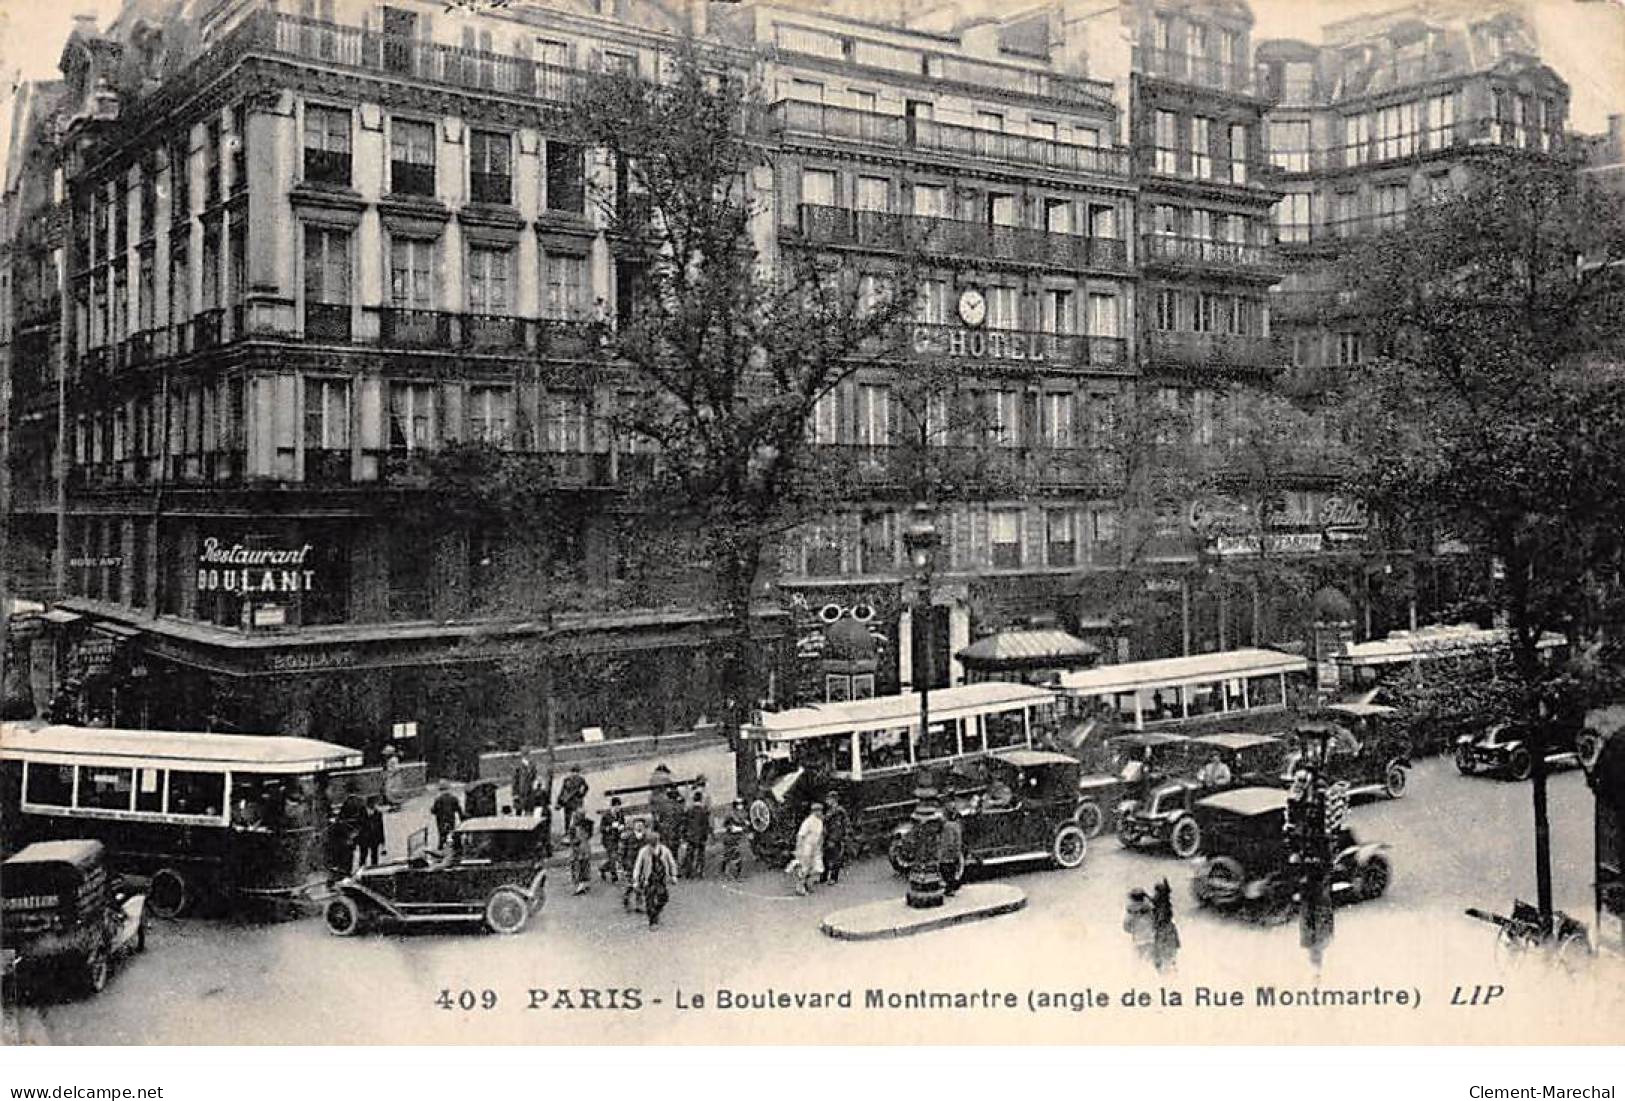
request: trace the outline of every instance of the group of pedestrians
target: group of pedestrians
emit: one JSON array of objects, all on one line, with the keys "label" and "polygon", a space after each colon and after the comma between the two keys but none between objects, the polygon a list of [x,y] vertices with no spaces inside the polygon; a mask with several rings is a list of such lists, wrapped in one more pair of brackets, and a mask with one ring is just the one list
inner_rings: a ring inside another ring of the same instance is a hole
[{"label": "group of pedestrians", "polygon": [[328,838],[328,864],[336,871],[348,876],[361,867],[377,866],[385,849],[384,811],[377,796],[361,796],[353,783],[349,783],[329,829]]},{"label": "group of pedestrians", "polygon": [[804,896],[812,893],[814,880],[820,884],[838,884],[841,872],[847,861],[850,836],[850,817],[834,791],[826,795],[827,803],[815,801],[798,829],[793,856],[786,870],[796,880],[796,894]]}]

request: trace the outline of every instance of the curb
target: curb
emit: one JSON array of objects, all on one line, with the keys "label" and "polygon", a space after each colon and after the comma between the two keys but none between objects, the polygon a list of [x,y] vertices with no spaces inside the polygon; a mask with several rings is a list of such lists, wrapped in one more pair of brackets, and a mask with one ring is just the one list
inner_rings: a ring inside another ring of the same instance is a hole
[{"label": "curb", "polygon": [[867,941],[900,938],[1012,913],[1024,909],[1028,901],[1026,894],[1018,891],[1011,897],[971,909],[937,912],[928,917],[876,927],[872,929],[856,929],[845,926],[841,921],[842,916],[852,914],[852,910],[839,911],[826,917],[821,924],[821,931],[832,938],[850,941]]}]

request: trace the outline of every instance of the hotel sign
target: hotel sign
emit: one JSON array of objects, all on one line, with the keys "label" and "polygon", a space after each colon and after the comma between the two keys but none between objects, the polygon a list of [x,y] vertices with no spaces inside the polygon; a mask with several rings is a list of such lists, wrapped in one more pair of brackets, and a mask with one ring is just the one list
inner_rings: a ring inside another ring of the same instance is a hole
[{"label": "hotel sign", "polygon": [[315,570],[306,566],[313,546],[309,542],[297,547],[251,547],[238,542],[226,546],[214,536],[204,539],[198,558],[197,586],[198,592],[224,592],[248,595],[264,593],[298,593],[311,591],[314,587]]},{"label": "hotel sign", "polygon": [[949,327],[919,323],[912,328],[911,346],[914,355],[985,361],[1044,363],[1049,361],[1069,362],[1073,355],[1072,338],[1051,334]]}]

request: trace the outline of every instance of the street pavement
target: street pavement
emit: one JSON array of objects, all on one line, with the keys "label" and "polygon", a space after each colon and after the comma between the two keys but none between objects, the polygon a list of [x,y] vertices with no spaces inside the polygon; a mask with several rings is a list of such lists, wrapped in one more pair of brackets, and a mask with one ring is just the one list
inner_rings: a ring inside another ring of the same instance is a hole
[{"label": "street pavement", "polygon": [[[839,943],[818,931],[826,913],[903,892],[883,858],[861,861],[836,885],[796,898],[782,872],[748,865],[744,880],[679,883],[660,929],[622,908],[618,889],[598,882],[585,896],[571,897],[562,867],[551,874],[547,904],[527,931],[513,938],[455,930],[333,938],[317,917],[266,924],[198,919],[153,922],[147,954],[128,960],[99,998],[6,1006],[2,1040],[13,1043],[536,1043],[884,1041],[1190,1042],[1194,1040],[1418,1042],[1574,1041],[1625,1037],[1625,965],[1607,955],[1574,973],[1536,959],[1511,964],[1496,950],[1495,930],[1462,914],[1468,904],[1506,913],[1514,896],[1534,899],[1529,785],[1458,776],[1448,760],[1419,763],[1405,799],[1357,804],[1351,821],[1362,840],[1390,843],[1396,875],[1386,897],[1337,910],[1335,938],[1318,973],[1299,944],[1296,923],[1262,928],[1195,908],[1188,890],[1190,868],[1169,856],[1123,850],[1110,836],[1096,840],[1080,870],[1021,869],[998,877],[1028,892],[1029,906],[1014,914],[899,940]],[[1559,906],[1591,923],[1592,799],[1578,770],[1551,781],[1552,843]],[[1183,948],[1174,974],[1159,976],[1135,957],[1121,925],[1125,892],[1166,876],[1172,883]],[[1421,998],[1421,1009],[1240,1008],[1216,1003],[1237,995],[1250,1007],[1269,986],[1404,989]],[[887,997],[920,991],[989,991],[1018,994],[1022,1006],[942,1011],[890,1007]],[[770,997],[851,991],[857,1008],[721,1009],[730,995]],[[406,832],[427,823],[424,798],[390,816],[390,848],[403,854]],[[1462,1003],[1501,987],[1489,1008]],[[862,1009],[868,990],[882,991],[882,1008]],[[1179,1008],[1160,1004],[1168,989],[1183,995]],[[1054,994],[1061,1007],[1046,1008],[1034,994]]]}]

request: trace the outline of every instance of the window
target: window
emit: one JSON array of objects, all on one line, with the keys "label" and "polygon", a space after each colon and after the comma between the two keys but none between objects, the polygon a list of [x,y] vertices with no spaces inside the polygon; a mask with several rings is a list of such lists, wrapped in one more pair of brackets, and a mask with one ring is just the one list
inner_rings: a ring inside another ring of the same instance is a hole
[{"label": "window", "polygon": [[1034,119],[1029,124],[1029,132],[1032,137],[1051,143],[1055,142],[1058,136],[1056,123],[1052,121]]},{"label": "window", "polygon": [[1174,236],[1178,234],[1180,229],[1178,208],[1164,204],[1159,204],[1152,209],[1152,230],[1155,234],[1167,236]]},{"label": "window", "polygon": [[222,773],[196,772],[172,769],[169,774],[168,797],[168,813],[175,815],[206,817],[218,817],[223,813],[225,777]]},{"label": "window", "polygon": [[172,223],[190,218],[190,183],[189,160],[186,144],[183,139],[171,146],[169,152],[170,213]]},{"label": "window", "polygon": [[1022,566],[1021,540],[1022,514],[1017,510],[996,510],[991,513],[989,527],[992,552],[992,566],[997,569],[1016,569]]},{"label": "window", "polygon": [[[219,120],[214,118],[205,128],[204,143],[203,148],[205,209],[212,207],[219,202],[221,191],[220,181],[221,169],[220,153],[222,136]],[[123,206],[121,202],[119,210],[119,224],[123,223]]]},{"label": "window", "polygon": [[1213,239],[1213,213],[1207,210],[1197,209],[1189,212],[1190,226],[1189,236],[1199,242],[1205,242]]},{"label": "window", "polygon": [[832,576],[841,574],[843,565],[841,543],[832,523],[810,525],[803,534],[805,573],[810,576]]},{"label": "window", "polygon": [[171,322],[178,324],[188,319],[191,314],[190,303],[191,295],[189,267],[184,251],[172,253],[170,269],[170,292]]},{"label": "window", "polygon": [[1248,180],[1248,128],[1241,124],[1231,124],[1228,129],[1229,165],[1229,183],[1243,186]]},{"label": "window", "polygon": [[1075,295],[1072,290],[1052,288],[1046,291],[1043,298],[1043,326],[1045,332],[1060,335],[1070,335],[1077,332],[1075,302]]},{"label": "window", "polygon": [[1408,210],[1408,184],[1399,184],[1382,186],[1375,189],[1374,196],[1376,203],[1376,224],[1379,229],[1389,229],[1396,228],[1404,224]]},{"label": "window", "polygon": [[790,82],[790,98],[802,102],[822,104],[824,97],[824,85],[820,82],[797,78],[792,78]]},{"label": "window", "polygon": [[636,76],[638,69],[638,60],[635,54],[606,50],[602,54],[604,72],[627,76]]},{"label": "window", "polygon": [[834,172],[815,169],[804,169],[802,173],[802,202],[809,205],[836,206],[836,177]]},{"label": "window", "polygon": [[548,397],[544,430],[544,449],[550,452],[563,453],[581,453],[587,451],[589,443],[589,414],[587,400],[580,395],[570,394],[555,394]]},{"label": "window", "polygon": [[390,278],[392,307],[399,309],[432,310],[435,305],[434,283],[436,263],[434,242],[422,239],[394,237],[391,242],[391,265]]},{"label": "window", "polygon": [[1448,170],[1428,175],[1427,181],[1427,191],[1428,201],[1432,203],[1440,203],[1447,202],[1453,197],[1453,185]]},{"label": "window", "polygon": [[862,446],[878,447],[890,445],[890,407],[891,391],[888,385],[862,384],[857,387],[857,443]]},{"label": "window", "polygon": [[1382,108],[1376,115],[1376,134],[1377,159],[1386,160],[1413,154],[1416,149],[1416,138],[1418,126],[1418,103],[1413,102]]},{"label": "window", "polygon": [[1357,332],[1345,331],[1336,334],[1337,348],[1337,362],[1339,366],[1348,366],[1355,365],[1361,362],[1363,358],[1363,351],[1361,334]]},{"label": "window", "polygon": [[[221,305],[220,287],[220,239],[217,232],[210,231],[204,234],[201,262],[201,298],[200,307],[205,310],[214,309]],[[115,298],[115,309],[119,299]]]},{"label": "window", "polygon": [[583,155],[581,146],[548,140],[545,147],[546,192],[545,201],[547,210],[580,214],[585,212],[585,189]]},{"label": "window", "polygon": [[1308,242],[1311,235],[1311,193],[1293,193],[1284,195],[1275,205],[1274,211],[1277,239],[1283,242]]},{"label": "window", "polygon": [[1071,510],[1050,510],[1045,513],[1046,541],[1046,564],[1052,567],[1070,567],[1076,564],[1075,518]]},{"label": "window", "polygon": [[435,194],[435,127],[433,123],[401,119],[394,119],[391,124],[391,189],[394,193],[428,196]]},{"label": "window", "polygon": [[1113,205],[1091,204],[1088,209],[1089,219],[1089,236],[1099,239],[1114,239],[1118,238],[1117,227],[1117,210]]},{"label": "window", "polygon": [[873,114],[877,109],[877,97],[876,93],[869,91],[852,90],[850,93],[852,109]]},{"label": "window", "polygon": [[305,228],[305,296],[306,332],[308,336],[348,339],[350,328],[351,275],[349,251],[350,233],[346,230],[308,224]]},{"label": "window", "polygon": [[948,318],[948,286],[945,280],[935,279],[922,280],[916,300],[916,320],[923,324],[945,324]]},{"label": "window", "polygon": [[137,288],[138,302],[138,331],[149,331],[155,326],[155,276],[153,256],[149,253],[142,256],[139,267]]},{"label": "window", "polygon": [[1177,175],[1179,158],[1177,136],[1178,117],[1174,112],[1158,110],[1155,116],[1155,141],[1154,156],[1155,172],[1166,175]]},{"label": "window", "polygon": [[1115,294],[1091,292],[1088,296],[1088,334],[1092,336],[1115,338],[1120,336],[1118,300]]},{"label": "window", "polygon": [[433,450],[435,437],[435,393],[432,384],[395,382],[390,384],[390,446],[393,451]]},{"label": "window", "polygon": [[581,256],[549,254],[544,258],[544,290],[543,313],[546,318],[556,320],[578,320],[586,318],[589,314],[587,258]]},{"label": "window", "polygon": [[830,390],[821,395],[816,401],[812,411],[811,424],[811,437],[813,443],[821,445],[832,445],[839,442],[839,396],[836,390]]},{"label": "window", "polygon": [[351,114],[349,110],[308,104],[305,111],[304,148],[304,174],[307,182],[347,186],[351,183]]},{"label": "window", "polygon": [[1213,394],[1208,390],[1199,390],[1194,391],[1192,405],[1193,435],[1194,442],[1201,446],[1210,446],[1213,442],[1214,416],[1213,411]]},{"label": "window", "polygon": [[136,774],[135,810],[157,814],[163,810],[164,790],[164,771],[156,768],[138,768]]},{"label": "window", "polygon": [[467,277],[469,311],[476,314],[507,315],[512,311],[512,278],[513,258],[512,249],[490,246],[470,245]]},{"label": "window", "polygon": [[1364,165],[1370,159],[1372,152],[1370,145],[1372,138],[1372,116],[1363,114],[1349,117],[1345,120],[1346,163],[1350,166]]},{"label": "window", "polygon": [[470,198],[475,203],[508,204],[512,201],[511,182],[511,136],[505,133],[477,130],[471,130],[470,135]]},{"label": "window", "polygon": [[1074,396],[1071,392],[1046,392],[1042,397],[1041,410],[1044,442],[1049,448],[1066,449],[1075,446],[1073,418]]},{"label": "window", "polygon": [[1063,199],[1044,199],[1044,227],[1047,232],[1059,234],[1072,234],[1074,230],[1072,201]]},{"label": "window", "polygon": [[1192,117],[1191,125],[1192,174],[1200,179],[1213,178],[1212,138],[1213,120],[1203,117]]},{"label": "window", "polygon": [[513,390],[504,386],[475,386],[470,388],[468,402],[469,436],[470,440],[497,446],[506,446],[510,440],[513,405]]},{"label": "window", "polygon": [[988,390],[986,394],[987,422],[988,435],[997,446],[1013,448],[1019,446],[1020,429],[1019,414],[1020,393],[1013,390]]},{"label": "window", "polygon": [[1345,237],[1355,235],[1361,231],[1361,214],[1358,194],[1352,192],[1338,193],[1336,198],[1338,234]]},{"label": "window", "polygon": [[930,185],[916,184],[913,189],[913,215],[921,217],[942,218],[946,210],[946,187],[939,185]]},{"label": "window", "polygon": [[231,135],[228,141],[228,147],[230,154],[231,186],[234,193],[246,190],[248,185],[247,164],[247,152],[248,136],[246,103],[238,102],[231,110]]},{"label": "window", "polygon": [[856,209],[860,211],[885,212],[890,210],[889,191],[889,181],[883,177],[861,176],[858,180],[856,199]]},{"label": "window", "polygon": [[1016,329],[1021,327],[1019,308],[1019,292],[1017,288],[1005,286],[994,286],[986,289],[987,313],[986,323],[989,328],[998,329]]},{"label": "window", "polygon": [[977,125],[980,129],[1002,133],[1005,129],[1005,117],[1002,113],[982,110],[977,110]]},{"label": "window", "polygon": [[1156,291],[1155,310],[1156,329],[1163,331],[1176,331],[1179,327],[1178,292],[1164,287]]},{"label": "window", "polygon": [[350,384],[348,380],[305,377],[304,383],[304,446],[307,452],[314,450],[329,451],[347,451],[350,447]]},{"label": "window", "polygon": [[866,512],[862,515],[859,546],[860,556],[860,572],[869,573],[888,572],[896,567],[896,553],[891,514],[882,512]]},{"label": "window", "polygon": [[1455,143],[1454,127],[1456,118],[1456,94],[1447,94],[1428,98],[1426,102],[1426,122],[1427,144],[1430,149],[1440,149]]}]

